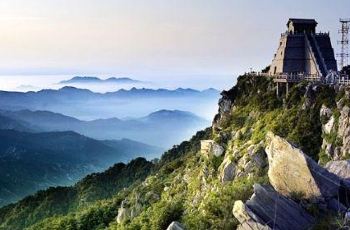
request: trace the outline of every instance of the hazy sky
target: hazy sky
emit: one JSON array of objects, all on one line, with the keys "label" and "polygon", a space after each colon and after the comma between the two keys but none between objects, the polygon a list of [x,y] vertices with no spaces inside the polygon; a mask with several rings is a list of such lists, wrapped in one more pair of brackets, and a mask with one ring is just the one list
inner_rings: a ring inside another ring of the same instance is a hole
[{"label": "hazy sky", "polygon": [[230,75],[244,72],[251,68],[260,69],[269,64],[277,47],[280,33],[284,31],[288,17],[298,17],[315,18],[319,23],[318,30],[331,32],[333,45],[338,49],[336,43],[339,17],[350,17],[350,0],[203,0],[58,0],[0,0],[0,75],[25,74],[102,74],[125,75],[137,78],[151,78],[151,79],[176,77],[180,79],[198,81],[207,79],[228,80]]}]

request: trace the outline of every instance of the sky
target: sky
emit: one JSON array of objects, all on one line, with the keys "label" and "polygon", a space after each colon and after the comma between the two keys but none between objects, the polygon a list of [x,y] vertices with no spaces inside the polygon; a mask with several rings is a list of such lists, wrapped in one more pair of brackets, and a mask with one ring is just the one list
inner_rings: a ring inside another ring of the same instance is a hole
[{"label": "sky", "polygon": [[339,49],[336,43],[340,17],[350,17],[350,0],[344,0],[214,0],[71,0],[0,0],[0,87],[6,85],[10,75],[15,77],[19,83],[26,76],[39,76],[58,75],[63,76],[84,75],[127,76],[142,80],[172,82],[174,86],[196,85],[200,88],[210,87],[223,88],[231,83],[237,75],[250,69],[259,70],[270,64],[274,53],[277,47],[280,34],[286,30],[286,23],[289,17],[315,18],[318,22],[318,31],[330,32],[334,48]]}]

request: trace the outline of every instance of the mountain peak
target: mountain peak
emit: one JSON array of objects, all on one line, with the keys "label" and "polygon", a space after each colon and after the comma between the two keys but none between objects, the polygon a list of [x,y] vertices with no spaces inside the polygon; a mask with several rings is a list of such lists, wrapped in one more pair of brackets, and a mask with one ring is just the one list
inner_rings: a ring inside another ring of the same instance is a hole
[{"label": "mountain peak", "polygon": [[171,110],[164,109],[156,111],[152,113],[143,118],[147,120],[157,121],[165,119],[166,120],[173,120],[171,119],[178,120],[182,120],[187,119],[185,120],[200,121],[204,121],[204,119],[199,117],[193,113],[187,111],[177,110]]},{"label": "mountain peak", "polygon": [[126,77],[121,77],[119,78],[115,77],[111,77],[106,79],[102,79],[97,77],[91,76],[76,76],[68,80],[64,80],[59,82],[59,84],[76,83],[125,83],[138,83],[141,81],[136,80]]}]

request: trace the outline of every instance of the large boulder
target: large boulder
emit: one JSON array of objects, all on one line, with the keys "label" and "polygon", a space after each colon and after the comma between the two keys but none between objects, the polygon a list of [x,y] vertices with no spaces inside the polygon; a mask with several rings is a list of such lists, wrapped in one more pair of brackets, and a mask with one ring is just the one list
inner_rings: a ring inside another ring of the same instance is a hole
[{"label": "large boulder", "polygon": [[254,195],[244,204],[240,201],[236,202],[234,206],[233,213],[237,220],[241,223],[238,229],[245,230],[274,229],[275,230],[299,230],[310,229],[315,222],[314,218],[309,214],[298,204],[294,201],[277,193],[272,187],[255,184],[254,187]]},{"label": "large boulder", "polygon": [[216,141],[210,140],[202,140],[201,143],[201,154],[208,157],[212,155],[217,156],[215,157],[221,156],[224,152],[224,148],[215,142]]},{"label": "large boulder", "polygon": [[296,195],[301,196],[300,198],[316,201],[336,197],[338,193],[340,184],[340,179],[336,176],[320,166],[316,162],[306,155],[299,149],[295,147],[282,138],[273,134],[270,131],[267,135],[267,143],[266,152],[268,157],[269,167],[268,175],[271,184],[275,189],[278,192],[288,197],[292,197]]},{"label": "large boulder", "polygon": [[175,221],[174,221],[168,226],[167,230],[183,230],[185,229],[179,222]]},{"label": "large boulder", "polygon": [[220,174],[219,174],[221,182],[226,182],[231,181],[233,180],[235,176],[235,172],[236,166],[234,162],[229,158],[231,157],[226,157],[222,163],[219,168]]}]

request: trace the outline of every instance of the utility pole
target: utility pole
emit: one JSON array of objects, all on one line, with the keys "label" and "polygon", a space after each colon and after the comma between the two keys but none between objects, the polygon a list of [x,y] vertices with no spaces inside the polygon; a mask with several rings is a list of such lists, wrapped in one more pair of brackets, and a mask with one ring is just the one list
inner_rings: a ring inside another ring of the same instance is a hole
[{"label": "utility pole", "polygon": [[341,51],[337,55],[340,59],[339,66],[341,71],[345,66],[349,65],[348,64],[349,50],[348,51],[349,42],[348,33],[349,35],[349,30],[350,18],[346,18],[348,19],[340,19],[341,27],[342,28],[338,31],[341,36],[341,40],[337,43],[341,45]]}]

